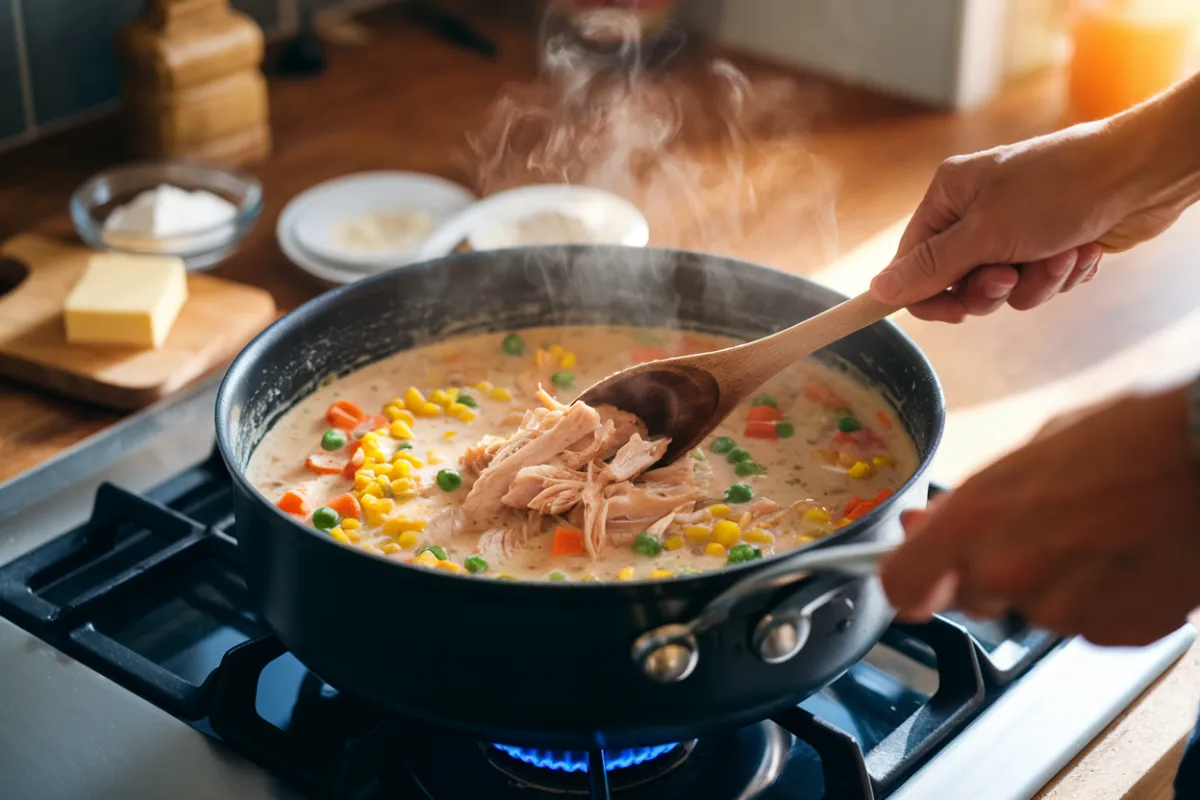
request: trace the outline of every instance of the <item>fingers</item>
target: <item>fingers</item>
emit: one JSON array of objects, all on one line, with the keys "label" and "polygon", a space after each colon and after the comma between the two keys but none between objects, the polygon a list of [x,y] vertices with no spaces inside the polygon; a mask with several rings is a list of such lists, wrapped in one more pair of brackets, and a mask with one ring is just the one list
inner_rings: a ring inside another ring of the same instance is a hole
[{"label": "fingers", "polygon": [[974,240],[968,225],[958,222],[942,232],[922,240],[886,268],[872,280],[871,291],[878,300],[899,307],[909,306],[934,297],[965,276],[979,263],[978,250],[973,244]]},{"label": "fingers", "polygon": [[1099,263],[1103,253],[1099,245],[1093,243],[1078,248],[1078,258],[1076,266],[1065,282],[1061,290],[1062,293],[1069,292],[1078,285],[1092,279],[1098,271]]},{"label": "fingers", "polygon": [[946,607],[957,596],[957,577],[961,551],[965,545],[965,539],[959,533],[969,529],[962,526],[964,514],[956,492],[923,514],[906,517],[904,521],[910,539],[881,563],[880,576],[889,600],[903,619],[920,620]]},{"label": "fingers", "polygon": [[1072,250],[1023,265],[1020,270],[1022,277],[1008,299],[1008,305],[1017,310],[1030,310],[1043,304],[1059,293],[1078,261],[1078,250]]}]

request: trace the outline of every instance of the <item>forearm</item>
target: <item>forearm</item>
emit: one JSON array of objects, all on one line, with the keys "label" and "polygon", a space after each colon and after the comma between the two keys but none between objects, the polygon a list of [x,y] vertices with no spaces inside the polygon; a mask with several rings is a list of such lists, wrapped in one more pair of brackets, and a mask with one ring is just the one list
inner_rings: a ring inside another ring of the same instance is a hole
[{"label": "forearm", "polygon": [[1133,190],[1139,192],[1147,205],[1172,207],[1180,210],[1200,201],[1200,72],[1165,93],[1112,119],[1110,125],[1122,148],[1131,156],[1129,181]]}]

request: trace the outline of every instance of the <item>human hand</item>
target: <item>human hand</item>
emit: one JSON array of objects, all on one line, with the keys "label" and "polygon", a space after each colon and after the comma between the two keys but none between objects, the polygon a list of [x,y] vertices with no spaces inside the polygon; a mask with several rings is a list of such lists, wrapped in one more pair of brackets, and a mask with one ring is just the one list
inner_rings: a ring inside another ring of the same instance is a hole
[{"label": "human hand", "polygon": [[1164,231],[1187,205],[1158,191],[1149,171],[1140,169],[1144,147],[1140,121],[1105,121],[1071,127],[1047,136],[948,160],[942,165],[904,233],[894,261],[873,281],[871,289],[879,300],[908,308],[915,317],[933,321],[960,322],[968,315],[988,314],[1007,304],[1020,311],[1033,308],[1095,276],[1102,252],[1125,250]]},{"label": "human hand", "polygon": [[1015,610],[1035,625],[1067,635],[1080,634],[1101,645],[1147,645],[1177,628],[1200,602],[1200,470],[1189,447],[1185,392],[1177,390],[1165,394],[1124,398],[1050,425],[1029,444],[972,477],[953,493],[938,498],[927,511],[905,516],[910,539],[881,565],[881,578],[889,598],[904,619],[921,620],[951,605],[973,616],[996,617]]}]

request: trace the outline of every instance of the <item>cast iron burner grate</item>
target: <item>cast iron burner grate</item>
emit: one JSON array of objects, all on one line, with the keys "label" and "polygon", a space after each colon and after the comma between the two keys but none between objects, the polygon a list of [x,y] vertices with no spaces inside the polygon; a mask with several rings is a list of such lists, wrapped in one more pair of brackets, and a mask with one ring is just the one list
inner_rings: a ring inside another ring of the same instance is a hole
[{"label": "cast iron burner grate", "polygon": [[0,568],[0,613],[37,637],[242,754],[312,798],[474,798],[535,800],[573,796],[635,800],[674,796],[776,800],[882,800],[1058,643],[1054,638],[1014,620],[986,625],[944,617],[922,626],[893,625],[875,650],[822,692],[767,722],[704,736],[693,742],[628,752],[553,753],[484,744],[391,715],[325,684],[298,662],[253,614],[232,536],[232,482],[216,452],[205,462],[140,496],[107,483],[97,490],[91,520]]}]

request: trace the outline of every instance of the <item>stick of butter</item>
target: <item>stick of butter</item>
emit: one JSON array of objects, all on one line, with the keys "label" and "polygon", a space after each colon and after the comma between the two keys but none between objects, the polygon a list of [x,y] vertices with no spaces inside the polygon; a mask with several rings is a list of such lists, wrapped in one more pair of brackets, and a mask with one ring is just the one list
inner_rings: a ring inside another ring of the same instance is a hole
[{"label": "stick of butter", "polygon": [[119,345],[156,349],[164,343],[187,298],[186,268],[181,258],[103,253],[92,255],[84,273],[65,300],[63,309],[68,343]]}]

